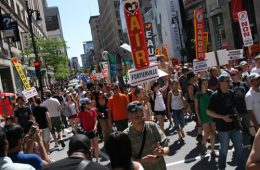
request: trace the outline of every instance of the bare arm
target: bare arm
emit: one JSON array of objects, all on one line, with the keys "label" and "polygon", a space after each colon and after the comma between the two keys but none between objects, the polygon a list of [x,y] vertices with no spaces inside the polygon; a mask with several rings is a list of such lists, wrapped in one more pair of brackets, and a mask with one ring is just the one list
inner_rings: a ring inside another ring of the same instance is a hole
[{"label": "bare arm", "polygon": [[52,128],[51,119],[48,111],[47,113],[46,111],[45,116],[46,114],[46,118],[48,125],[48,126],[51,131]]},{"label": "bare arm", "polygon": [[199,110],[199,106],[198,99],[194,99],[195,112],[198,119],[198,122],[201,123],[200,114]]},{"label": "bare arm", "polygon": [[260,144],[259,146],[260,140],[260,131],[259,129],[255,137],[253,146],[251,152],[247,161],[246,168],[248,170],[259,170],[260,168]]},{"label": "bare arm", "polygon": [[232,122],[232,119],[229,118],[229,115],[224,115],[226,116],[218,114],[213,111],[207,109],[207,115],[213,118],[220,119],[222,119],[226,122]]},{"label": "bare arm", "polygon": [[110,132],[112,129],[112,113],[111,109],[108,109],[108,126]]},{"label": "bare arm", "polygon": [[254,114],[252,110],[248,110],[248,114],[251,121],[252,120],[253,123],[257,130],[258,130],[259,126],[259,123],[258,123]]},{"label": "bare arm", "polygon": [[170,107],[172,95],[172,91],[171,90],[168,94],[167,101],[168,115],[170,112],[170,108],[172,107]]},{"label": "bare arm", "polygon": [[165,84],[162,88],[158,89],[162,92],[164,92],[168,87],[169,82],[168,79],[165,83]]}]

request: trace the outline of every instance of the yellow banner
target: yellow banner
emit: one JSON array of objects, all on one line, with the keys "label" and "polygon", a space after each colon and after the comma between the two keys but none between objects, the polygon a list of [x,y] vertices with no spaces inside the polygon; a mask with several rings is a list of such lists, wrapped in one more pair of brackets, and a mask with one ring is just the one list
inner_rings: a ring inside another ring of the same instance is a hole
[{"label": "yellow banner", "polygon": [[27,79],[27,78],[24,73],[23,69],[21,65],[15,57],[12,59],[12,61],[19,75],[26,90],[30,90],[31,88],[31,87],[28,80]]},{"label": "yellow banner", "polygon": [[208,32],[204,32],[203,35],[204,33],[204,37],[205,49],[205,54],[207,52],[208,42]]}]

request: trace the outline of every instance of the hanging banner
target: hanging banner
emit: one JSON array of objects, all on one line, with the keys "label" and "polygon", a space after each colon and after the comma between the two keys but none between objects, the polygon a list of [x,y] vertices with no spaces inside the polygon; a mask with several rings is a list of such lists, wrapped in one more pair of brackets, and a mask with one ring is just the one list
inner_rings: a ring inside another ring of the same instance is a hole
[{"label": "hanging banner", "polygon": [[243,40],[244,46],[247,47],[253,45],[253,41],[251,31],[250,24],[248,18],[247,11],[240,11],[242,12],[238,12],[238,15],[240,27]]},{"label": "hanging banner", "polygon": [[169,62],[170,60],[168,53],[168,51],[167,46],[168,48],[167,44],[163,44],[162,48],[163,50],[162,49],[163,53],[164,56],[166,61]]},{"label": "hanging banner", "polygon": [[155,53],[157,55],[162,55],[162,51],[161,48],[156,48]]},{"label": "hanging banner", "polygon": [[138,0],[123,0],[124,13],[128,30],[128,34],[131,47],[132,54],[135,68],[138,69],[144,68],[149,66],[150,61],[149,63],[148,53],[146,45],[145,35],[144,30],[140,8],[140,5]]},{"label": "hanging banner", "polygon": [[31,88],[29,81],[28,82],[27,78],[24,73],[23,69],[21,65],[15,57],[11,59],[13,60],[12,61],[21,79],[25,89],[28,90],[32,89]]},{"label": "hanging banner", "polygon": [[149,57],[155,56],[155,45],[153,32],[152,23],[145,23],[144,26],[146,41],[147,48]]},{"label": "hanging banner", "polygon": [[231,8],[232,18],[234,22],[238,22],[239,21],[238,16],[238,12],[242,11],[243,9],[243,5],[242,0],[231,0]]},{"label": "hanging banner", "polygon": [[205,51],[204,34],[204,19],[203,10],[201,9],[197,10],[194,10],[194,24],[195,38],[196,54],[196,59],[200,61],[205,59]]},{"label": "hanging banner", "polygon": [[205,49],[205,54],[207,52],[208,42],[208,32],[204,32],[203,35],[204,33],[204,37]]}]

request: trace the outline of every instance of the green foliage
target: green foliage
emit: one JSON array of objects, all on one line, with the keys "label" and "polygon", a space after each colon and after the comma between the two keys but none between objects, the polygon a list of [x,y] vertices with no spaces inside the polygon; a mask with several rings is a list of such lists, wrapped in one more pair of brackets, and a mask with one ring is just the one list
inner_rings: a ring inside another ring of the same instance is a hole
[{"label": "green foliage", "polygon": [[55,71],[55,74],[54,75],[56,80],[65,79],[69,77],[70,73],[70,68],[66,65],[58,65]]}]

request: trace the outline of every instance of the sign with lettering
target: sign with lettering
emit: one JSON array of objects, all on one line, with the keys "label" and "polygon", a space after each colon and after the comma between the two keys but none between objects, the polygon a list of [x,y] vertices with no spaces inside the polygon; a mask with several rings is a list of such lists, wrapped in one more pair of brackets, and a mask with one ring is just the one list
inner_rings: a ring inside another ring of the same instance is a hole
[{"label": "sign with lettering", "polygon": [[242,12],[238,12],[238,15],[240,27],[243,40],[244,46],[247,47],[253,45],[253,40],[251,32],[251,30],[248,18],[247,11],[240,11]]},{"label": "sign with lettering", "polygon": [[230,50],[228,51],[228,55],[231,60],[234,60],[243,59],[243,49],[238,49],[234,50]]},{"label": "sign with lettering", "polygon": [[193,71],[196,72],[207,71],[208,69],[207,60],[199,61],[194,60],[193,63]]},{"label": "sign with lettering", "polygon": [[146,41],[147,48],[149,57],[151,57],[155,55],[155,45],[153,32],[152,23],[145,23],[144,26]]},{"label": "sign with lettering", "polygon": [[158,65],[152,65],[144,69],[130,69],[128,72],[129,80],[130,84],[134,86],[135,85],[136,85],[149,81],[155,80],[159,78]]},{"label": "sign with lettering", "polygon": [[205,50],[204,33],[204,17],[203,10],[201,9],[197,10],[194,10],[194,23],[195,39],[196,55],[196,59],[200,61],[205,59]]},{"label": "sign with lettering", "polygon": [[22,93],[25,97],[27,99],[31,98],[35,96],[38,96],[38,92],[37,91],[33,86],[30,90],[26,90],[22,91]]},{"label": "sign with lettering", "polygon": [[28,82],[27,78],[24,73],[23,69],[21,65],[18,61],[17,58],[13,57],[15,58],[12,58],[12,61],[21,79],[25,89],[28,90],[32,89],[31,88],[29,81]]},{"label": "sign with lettering", "polygon": [[138,0],[123,0],[123,4],[125,17],[128,30],[128,34],[131,47],[132,54],[135,68],[137,69],[141,69],[149,66],[150,62],[148,57],[148,53],[146,44],[145,35],[140,8],[140,5]]},{"label": "sign with lettering", "polygon": [[207,52],[208,42],[208,32],[204,32],[203,35],[204,33],[204,37],[205,49],[205,54]]}]

